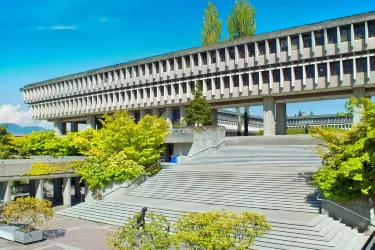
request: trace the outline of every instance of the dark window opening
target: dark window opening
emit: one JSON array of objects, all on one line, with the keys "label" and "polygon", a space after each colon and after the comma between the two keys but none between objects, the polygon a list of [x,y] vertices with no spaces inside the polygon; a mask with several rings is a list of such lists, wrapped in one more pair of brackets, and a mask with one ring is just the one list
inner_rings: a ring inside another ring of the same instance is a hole
[{"label": "dark window opening", "polygon": [[346,27],[342,27],[340,28],[341,42],[351,41],[349,40],[351,40],[351,36],[350,27],[348,26],[344,26]]},{"label": "dark window opening", "polygon": [[303,73],[302,66],[298,66],[300,67],[294,67],[294,72],[296,81],[297,80],[301,80],[303,76]]},{"label": "dark window opening", "polygon": [[235,48],[234,47],[230,47],[228,50],[229,56],[229,60],[234,60],[235,58]]},{"label": "dark window opening", "polygon": [[279,40],[280,42],[280,51],[283,52],[287,51],[288,49],[288,40],[287,38],[283,38]]},{"label": "dark window opening", "polygon": [[328,45],[329,44],[336,44],[337,42],[337,30],[338,29],[335,28],[327,30]]},{"label": "dark window opening", "polygon": [[147,98],[150,98],[150,89],[148,87],[146,90],[146,94]]},{"label": "dark window opening", "polygon": [[225,49],[221,49],[220,51],[219,49],[220,62],[225,62]]},{"label": "dark window opening", "polygon": [[291,79],[291,68],[284,68],[283,71],[283,76],[285,81],[290,81]]},{"label": "dark window opening", "polygon": [[196,55],[193,55],[193,60],[194,64],[193,67],[195,67],[199,66],[198,54],[194,54]]},{"label": "dark window opening", "polygon": [[239,87],[239,76],[238,75],[234,75],[232,81],[233,79],[233,83],[234,87]]},{"label": "dark window opening", "polygon": [[184,82],[182,84],[182,92],[183,94],[187,93],[187,84],[188,83]]},{"label": "dark window opening", "polygon": [[371,57],[370,60],[370,69],[371,71],[375,71],[375,57]]},{"label": "dark window opening", "polygon": [[353,60],[344,60],[343,63],[343,74],[353,74]]},{"label": "dark window opening", "polygon": [[177,59],[177,62],[178,70],[182,69],[182,58],[181,57]]},{"label": "dark window opening", "polygon": [[174,59],[170,59],[169,62],[170,67],[170,71],[174,71]]},{"label": "dark window opening", "polygon": [[368,22],[368,33],[369,37],[375,37],[375,22]]},{"label": "dark window opening", "polygon": [[207,53],[202,53],[201,56],[202,61],[202,65],[207,65]]},{"label": "dark window opening", "polygon": [[356,61],[357,72],[359,73],[366,72],[367,72],[367,59],[365,58],[358,58]]},{"label": "dark window opening", "polygon": [[306,33],[308,34],[303,34],[303,47],[306,48],[310,48],[312,47],[311,34],[312,33]]},{"label": "dark window opening", "polygon": [[158,87],[160,88],[160,92],[161,96],[164,96],[164,86],[160,86],[162,87]]},{"label": "dark window opening", "polygon": [[206,82],[207,90],[209,90],[207,91],[212,90],[212,80],[211,79],[207,79]]},{"label": "dark window opening", "polygon": [[292,50],[298,50],[299,48],[299,37],[297,36],[293,36],[295,37],[291,37],[291,40]]},{"label": "dark window opening", "polygon": [[265,53],[265,42],[258,42],[258,50],[259,56],[263,56]]},{"label": "dark window opening", "polygon": [[219,78],[215,78],[214,81],[215,85],[215,89],[220,89],[220,79]]},{"label": "dark window opening", "polygon": [[158,74],[160,69],[160,67],[159,63],[156,63],[155,66],[155,70],[156,74]]},{"label": "dark window opening", "polygon": [[364,39],[365,37],[365,24],[358,24],[354,26],[354,32],[355,40],[357,40]]},{"label": "dark window opening", "polygon": [[144,76],[145,74],[145,65],[142,65],[141,68],[141,75]]},{"label": "dark window opening", "polygon": [[184,58],[185,60],[186,68],[190,68],[190,56],[185,56]]},{"label": "dark window opening", "polygon": [[255,45],[253,44],[248,44],[248,47],[249,57],[254,57],[255,55]]},{"label": "dark window opening", "polygon": [[212,51],[210,52],[211,62],[209,63],[213,64],[216,64],[216,51]]},{"label": "dark window opening", "polygon": [[305,65],[306,77],[309,78],[314,78],[315,76],[315,66],[313,65],[307,65],[306,67]]},{"label": "dark window opening", "polygon": [[239,59],[243,59],[245,56],[244,45],[239,46],[237,47],[238,51]]},{"label": "dark window opening", "polygon": [[261,71],[262,77],[262,83],[267,83],[265,84],[269,83],[269,72],[267,71],[263,71],[262,73]]},{"label": "dark window opening", "polygon": [[250,73],[252,74],[252,80],[254,85],[259,85],[259,72]]},{"label": "dark window opening", "polygon": [[280,70],[276,69],[278,70],[273,70],[272,73],[272,77],[274,82],[280,82]]},{"label": "dark window opening", "polygon": [[324,44],[324,32],[322,31],[316,31],[314,32],[315,40],[315,46],[323,46]]},{"label": "dark window opening", "polygon": [[179,93],[179,84],[174,84],[174,90],[176,95],[180,94]]},{"label": "dark window opening", "polygon": [[223,78],[224,84],[224,88],[228,88],[229,89],[230,88],[230,84],[229,77],[225,77]]},{"label": "dark window opening", "polygon": [[321,63],[323,64],[318,64],[318,76],[321,77],[326,77],[327,75],[327,64],[325,63]]},{"label": "dark window opening", "polygon": [[248,86],[249,84],[249,74],[243,74],[242,77],[243,86]]},{"label": "dark window opening", "polygon": [[152,64],[150,64],[152,63],[148,64],[148,68],[149,74],[152,74]]},{"label": "dark window opening", "polygon": [[330,65],[330,74],[331,76],[340,75],[340,63],[338,62],[331,62]]},{"label": "dark window opening", "polygon": [[274,40],[269,40],[269,54],[273,54],[276,53],[276,39],[272,39]]},{"label": "dark window opening", "polygon": [[167,85],[167,89],[166,87],[167,91],[167,95],[171,95],[171,85]]},{"label": "dark window opening", "polygon": [[166,72],[167,70],[167,66],[165,65],[167,65],[166,62],[167,61],[162,61],[162,72]]}]

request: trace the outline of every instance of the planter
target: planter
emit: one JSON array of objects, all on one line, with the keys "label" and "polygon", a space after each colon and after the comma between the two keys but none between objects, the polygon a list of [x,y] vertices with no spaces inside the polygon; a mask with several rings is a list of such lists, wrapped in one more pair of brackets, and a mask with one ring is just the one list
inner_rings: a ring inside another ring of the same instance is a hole
[{"label": "planter", "polygon": [[40,241],[43,239],[43,232],[40,230],[36,230],[28,232],[24,232],[17,230],[15,231],[14,232],[14,241],[24,244]]}]

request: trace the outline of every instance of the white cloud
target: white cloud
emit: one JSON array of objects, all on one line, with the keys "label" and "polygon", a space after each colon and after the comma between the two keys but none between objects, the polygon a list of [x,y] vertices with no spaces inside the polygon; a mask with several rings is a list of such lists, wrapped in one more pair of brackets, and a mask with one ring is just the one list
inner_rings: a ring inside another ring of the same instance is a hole
[{"label": "white cloud", "polygon": [[77,26],[73,25],[72,26],[56,25],[57,26],[43,27],[38,27],[38,30],[76,30],[77,28]]},{"label": "white cloud", "polygon": [[40,126],[49,129],[53,126],[49,123],[47,121],[35,120],[32,119],[32,111],[30,108],[28,111],[24,111],[20,110],[20,105],[16,105],[16,106],[10,104],[7,104],[0,106],[0,123],[12,123],[16,124],[20,126]]}]

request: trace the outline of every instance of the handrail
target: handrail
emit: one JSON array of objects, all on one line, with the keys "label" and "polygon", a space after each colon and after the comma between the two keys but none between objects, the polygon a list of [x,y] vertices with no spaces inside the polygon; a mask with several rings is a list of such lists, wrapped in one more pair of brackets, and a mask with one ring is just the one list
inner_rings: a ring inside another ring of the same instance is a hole
[{"label": "handrail", "polygon": [[319,201],[326,201],[331,203],[345,210],[346,211],[351,213],[367,221],[372,225],[375,226],[375,225],[371,220],[356,213],[336,203],[330,200],[321,198],[319,200],[319,196],[321,196],[322,192],[319,191],[319,193],[316,199]]},{"label": "handrail", "polygon": [[225,138],[222,140],[216,145],[205,148],[197,152],[190,156],[187,157],[190,159],[191,159],[199,154],[200,154],[206,151],[207,150],[214,148],[216,148],[216,149],[220,147],[226,140],[226,138]]},{"label": "handrail", "polygon": [[114,189],[109,192],[105,194],[103,194],[103,197],[108,195],[120,189],[121,188],[128,188],[132,185],[137,182],[142,178],[147,178],[146,174],[143,174],[139,176],[129,182],[127,182],[125,186],[119,186],[115,189]]}]

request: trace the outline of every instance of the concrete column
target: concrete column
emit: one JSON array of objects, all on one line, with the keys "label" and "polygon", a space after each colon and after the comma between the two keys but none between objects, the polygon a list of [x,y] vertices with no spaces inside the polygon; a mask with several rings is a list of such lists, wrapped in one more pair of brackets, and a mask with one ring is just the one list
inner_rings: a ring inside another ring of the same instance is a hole
[{"label": "concrete column", "polygon": [[79,198],[81,195],[80,190],[81,192],[80,187],[80,178],[82,177],[75,177],[75,197]]},{"label": "concrete column", "polygon": [[153,108],[152,111],[153,116],[160,116],[160,110],[157,108]]},{"label": "concrete column", "polygon": [[180,106],[180,126],[182,127],[186,127],[186,125],[187,125],[185,121],[186,115],[186,106]]},{"label": "concrete column", "polygon": [[3,203],[7,203],[7,202],[11,201],[11,186],[10,181],[6,181],[4,182],[0,182],[0,202],[3,201]]},{"label": "concrete column", "polygon": [[61,136],[62,134],[62,123],[60,119],[54,119],[54,127],[55,133],[57,136]]},{"label": "concrete column", "polygon": [[286,107],[286,103],[280,103],[276,104],[276,134],[279,135],[286,135],[287,123]]},{"label": "concrete column", "polygon": [[249,135],[248,130],[248,118],[250,114],[249,113],[249,107],[245,107],[244,110],[244,136],[248,136]]},{"label": "concrete column", "polygon": [[96,129],[95,118],[93,115],[88,115],[86,118],[86,120],[87,128],[91,128]]},{"label": "concrete column", "polygon": [[165,110],[165,114],[168,125],[171,131],[173,129],[172,116],[172,108],[170,107],[166,107]]},{"label": "concrete column", "polygon": [[218,124],[218,114],[217,109],[213,109],[211,110],[212,116],[212,124],[213,126],[217,126]]},{"label": "concrete column", "polygon": [[71,122],[70,125],[70,132],[78,132],[78,122]]},{"label": "concrete column", "polygon": [[62,200],[62,178],[57,178],[53,179],[53,185],[54,197],[54,201],[59,205]]},{"label": "concrete column", "polygon": [[69,177],[65,178],[63,178],[63,203],[64,207],[71,207],[72,204],[71,199],[71,178]]},{"label": "concrete column", "polygon": [[34,184],[35,190],[35,198],[40,199],[38,200],[43,200],[44,198],[44,184],[42,179],[37,179]]},{"label": "concrete column", "polygon": [[362,115],[362,106],[360,103],[360,99],[363,97],[365,97],[365,88],[354,88],[353,90],[353,94],[356,99],[357,99],[357,103],[355,107],[354,108],[353,119],[353,123],[356,124],[360,122]]},{"label": "concrete column", "polygon": [[265,96],[263,99],[263,103],[264,119],[263,123],[264,125],[264,136],[271,136],[275,135],[275,108],[274,97],[269,96]]}]

